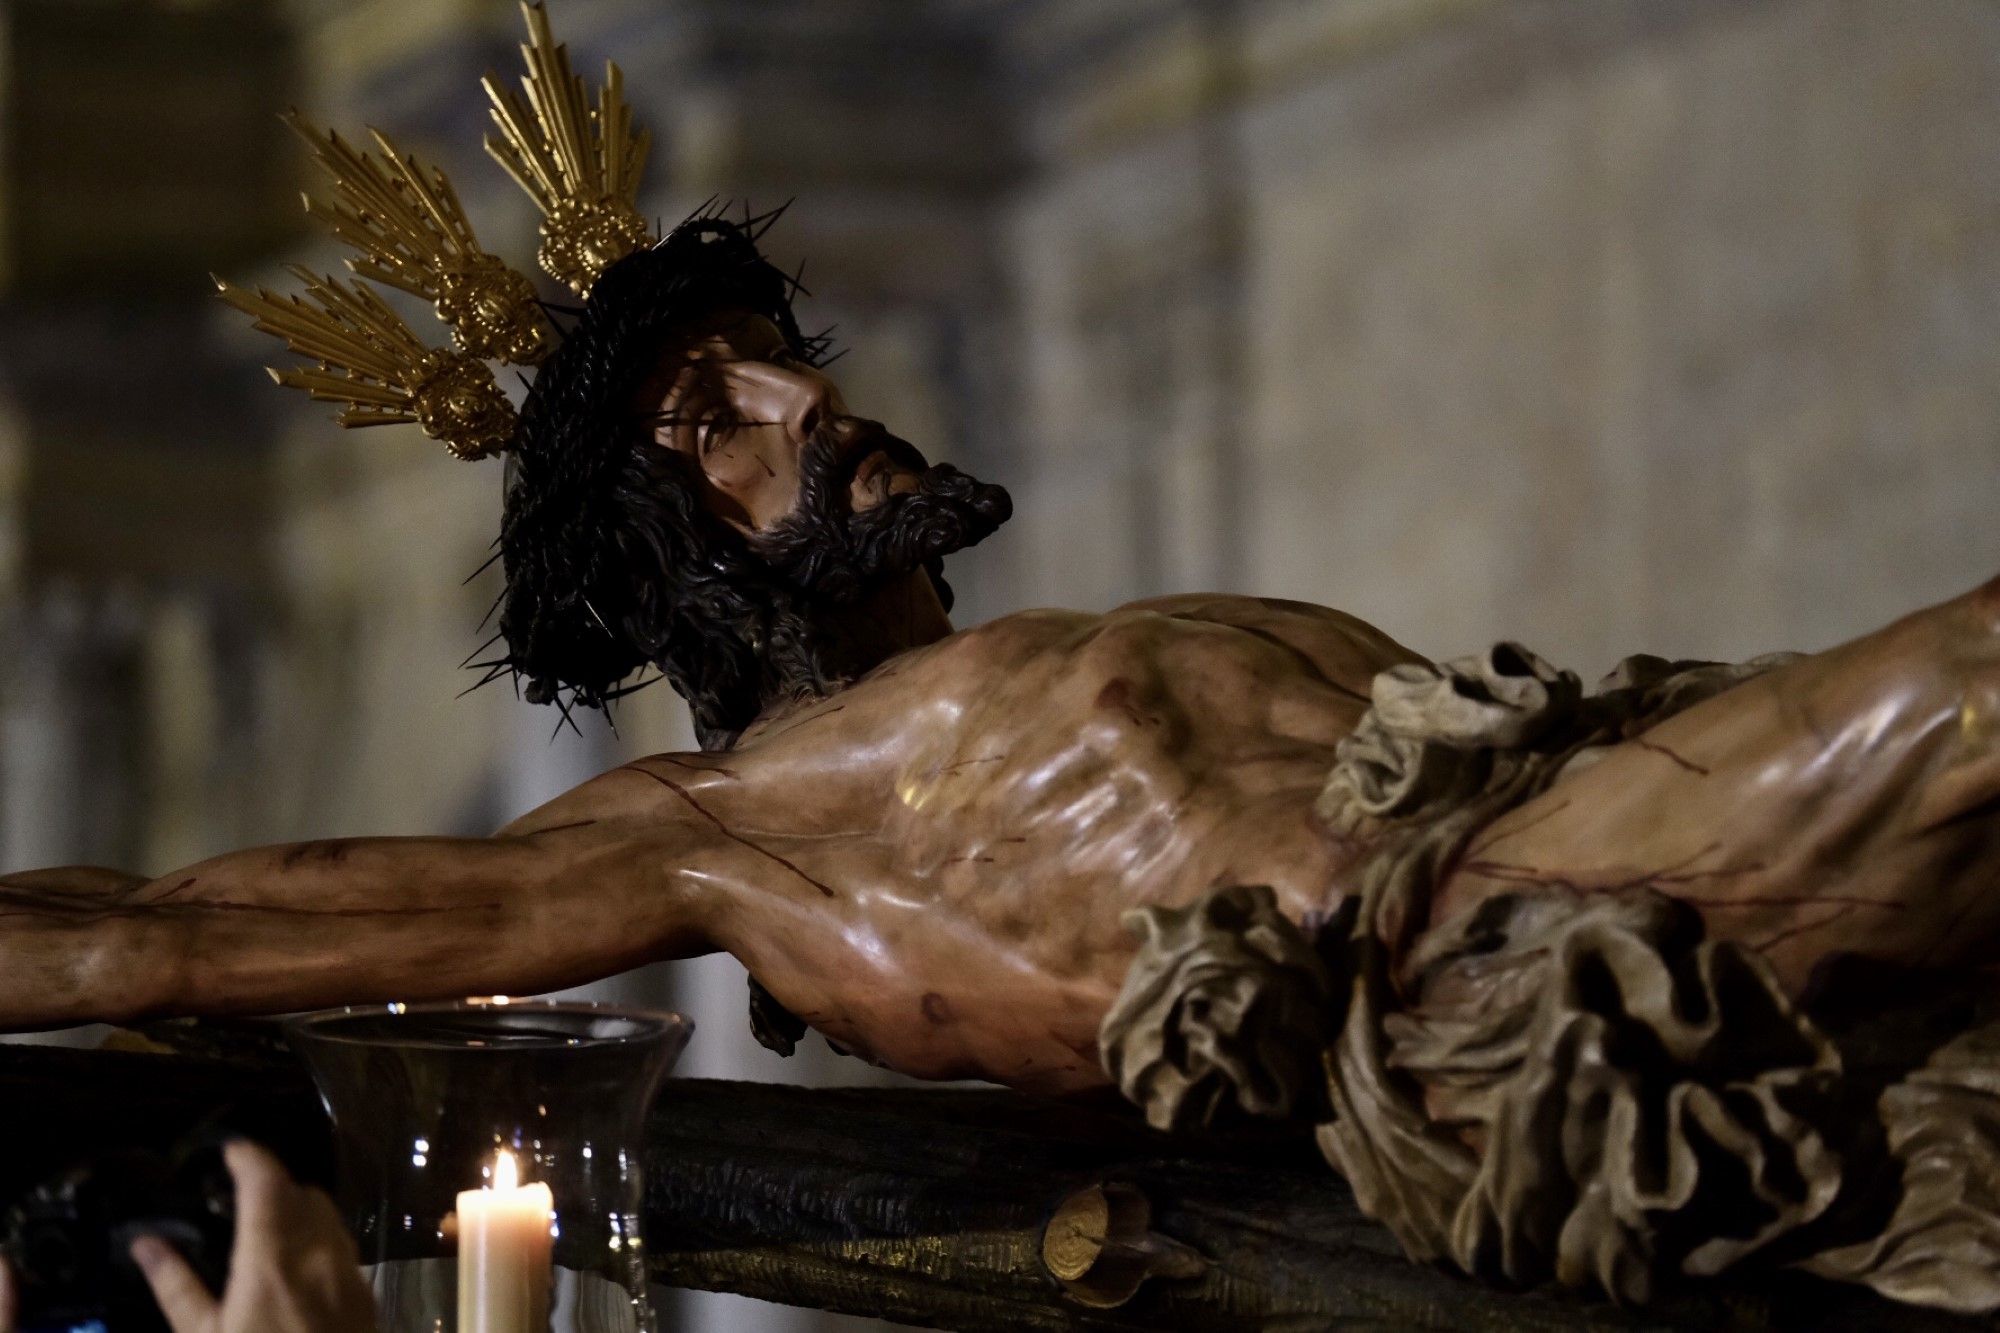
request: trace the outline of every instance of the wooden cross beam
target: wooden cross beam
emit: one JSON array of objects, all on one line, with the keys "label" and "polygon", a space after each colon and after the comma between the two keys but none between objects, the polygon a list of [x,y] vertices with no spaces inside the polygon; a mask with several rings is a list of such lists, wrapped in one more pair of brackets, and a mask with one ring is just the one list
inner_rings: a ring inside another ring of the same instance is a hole
[{"label": "wooden cross beam", "polygon": [[[1922,1333],[1995,1327],[1892,1305],[1861,1291],[1795,1278],[1776,1285],[1698,1287],[1642,1313],[1545,1293],[1502,1293],[1405,1260],[1388,1234],[1360,1215],[1350,1194],[1301,1136],[1264,1134],[1194,1139],[1154,1134],[1128,1108],[1039,1101],[1003,1091],[835,1089],[675,1079],[661,1096],[648,1127],[646,1217],[650,1261],[656,1281],[957,1330],[1493,1330],[1905,1330]],[[113,1145],[167,1147],[219,1106],[300,1130],[307,1174],[326,1170],[324,1118],[301,1069],[280,1063],[7,1046],[0,1063],[0,1203],[90,1149]]]}]

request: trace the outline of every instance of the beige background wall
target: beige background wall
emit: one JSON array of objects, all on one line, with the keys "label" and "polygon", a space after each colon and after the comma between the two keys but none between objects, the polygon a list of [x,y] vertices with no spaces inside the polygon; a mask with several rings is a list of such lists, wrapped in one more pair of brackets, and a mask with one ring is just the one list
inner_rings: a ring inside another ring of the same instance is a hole
[{"label": "beige background wall", "polygon": [[[1361,613],[1424,652],[1450,655],[1510,635],[1589,673],[1629,651],[1725,656],[1828,644],[2000,571],[2000,6],[1989,0],[701,0],[551,0],[584,69],[615,51],[658,141],[647,205],[670,219],[712,194],[797,206],[772,239],[785,263],[808,257],[808,322],[840,324],[849,399],[929,449],[1013,488],[1015,524],[952,567],[966,621],[1037,603],[1101,607],[1161,591],[1218,588],[1316,600]],[[372,121],[451,169],[488,245],[527,267],[533,214],[479,151],[478,73],[511,64],[517,17],[504,0],[0,0],[0,865],[92,860],[159,869],[248,841],[355,833],[482,832],[624,756],[688,743],[677,701],[642,694],[609,731],[547,739],[554,720],[496,688],[455,700],[495,575],[462,584],[493,538],[501,479],[401,430],[345,434],[262,379],[270,349],[207,298],[204,272],[276,281],[280,257],[337,262],[289,212],[304,167],[270,115],[293,101],[349,131]],[[741,972],[725,958],[624,979],[614,993],[689,1007],[702,1022],[689,1072],[767,1078],[867,1078],[814,1046],[788,1066],[748,1043]],[[704,1300],[684,1307],[688,1328],[824,1328],[819,1318]]]},{"label": "beige background wall", "polygon": [[[1332,603],[1365,615],[1426,652],[1454,653],[1509,635],[1591,670],[1630,650],[1738,656],[1780,646],[1820,647],[2000,571],[2000,542],[1988,521],[2000,480],[2000,7],[1943,0],[1891,3],[1244,6],[1228,113],[1173,112],[1171,92],[1153,88],[1150,132],[1045,113],[1048,162],[1016,202],[1008,235],[1026,356],[1024,593],[1093,604],[1202,582]],[[1153,69],[1177,70],[1195,101],[1205,49],[1192,22],[1158,37]],[[1369,29],[1358,15],[1437,10],[1430,27]],[[1104,123],[1118,120],[1115,92],[1082,75]],[[1212,291],[1217,249],[1237,283]]]}]

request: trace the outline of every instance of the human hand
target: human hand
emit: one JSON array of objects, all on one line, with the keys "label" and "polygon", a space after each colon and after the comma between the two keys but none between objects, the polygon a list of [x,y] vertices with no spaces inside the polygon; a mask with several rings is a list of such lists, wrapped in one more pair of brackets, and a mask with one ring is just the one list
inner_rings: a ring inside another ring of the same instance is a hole
[{"label": "human hand", "polygon": [[[223,1156],[236,1185],[236,1229],[226,1289],[218,1302],[173,1247],[155,1236],[135,1239],[130,1251],[175,1333],[371,1333],[376,1327],[372,1298],[360,1272],[358,1253],[331,1200],[323,1192],[294,1183],[278,1160],[262,1147],[240,1140],[226,1145]],[[0,1319],[0,1333],[10,1326]]]}]

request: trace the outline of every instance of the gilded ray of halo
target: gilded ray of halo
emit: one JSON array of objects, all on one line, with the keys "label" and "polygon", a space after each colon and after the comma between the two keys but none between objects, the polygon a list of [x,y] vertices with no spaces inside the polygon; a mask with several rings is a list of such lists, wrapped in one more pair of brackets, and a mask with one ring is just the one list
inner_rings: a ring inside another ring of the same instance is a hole
[{"label": "gilded ray of halo", "polygon": [[296,110],[286,117],[334,182],[335,202],[327,203],[306,195],[306,210],[360,254],[347,264],[356,274],[429,300],[451,330],[460,349],[476,356],[529,365],[540,363],[552,349],[555,337],[529,279],[482,249],[447,176],[397,151],[386,135],[371,130],[381,156],[353,146],[335,132],[319,130]]},{"label": "gilded ray of halo", "polygon": [[462,460],[483,457],[504,450],[512,434],[516,414],[483,361],[468,353],[426,346],[392,308],[361,283],[346,284],[295,265],[287,268],[305,284],[306,296],[282,296],[265,289],[243,289],[216,278],[218,291],[226,302],[252,317],[255,328],[282,339],[291,350],[316,362],[316,366],[269,370],[276,383],[307,391],[314,400],[345,403],[335,420],[349,428],[413,422]]},{"label": "gilded ray of halo", "polygon": [[525,105],[491,73],[483,81],[499,136],[486,139],[487,150],[535,202],[543,214],[539,260],[550,274],[584,297],[607,266],[654,240],[636,206],[637,192],[651,137],[634,126],[617,64],[607,61],[605,83],[599,88],[594,108],[589,104],[583,79],[571,70],[567,48],[554,40],[545,11],[539,3],[522,5],[530,40],[523,45]]}]

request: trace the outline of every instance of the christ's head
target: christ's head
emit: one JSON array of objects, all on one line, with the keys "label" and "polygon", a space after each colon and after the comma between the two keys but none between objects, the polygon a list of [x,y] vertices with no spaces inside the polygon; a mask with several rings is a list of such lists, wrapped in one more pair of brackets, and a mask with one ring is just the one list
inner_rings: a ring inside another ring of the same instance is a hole
[{"label": "christ's head", "polygon": [[825,693],[880,660],[885,639],[872,634],[865,608],[892,592],[903,611],[927,602],[940,622],[951,596],[941,577],[941,558],[990,534],[1011,510],[1005,492],[944,465],[930,465],[915,447],[851,413],[821,363],[824,341],[801,336],[790,308],[791,284],[759,255],[749,230],[704,217],[608,270],[523,406],[501,543],[508,579],[500,626],[508,646],[506,661],[536,701],[608,702],[647,663],[656,666],[689,701],[704,745],[725,744],[774,701]]}]

